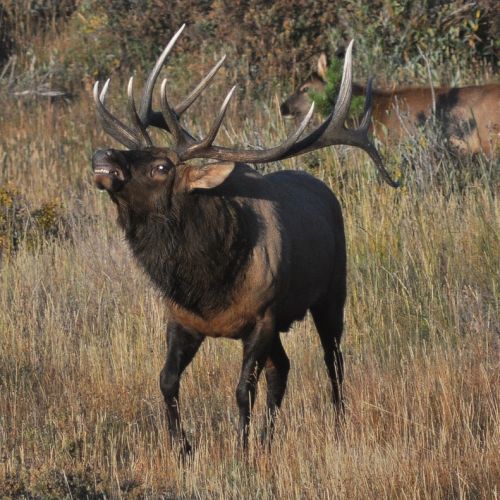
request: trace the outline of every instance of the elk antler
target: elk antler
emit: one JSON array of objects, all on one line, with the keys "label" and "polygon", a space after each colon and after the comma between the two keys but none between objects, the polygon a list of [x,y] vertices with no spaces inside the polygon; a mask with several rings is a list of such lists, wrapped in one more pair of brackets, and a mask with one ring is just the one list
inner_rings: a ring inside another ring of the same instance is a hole
[{"label": "elk antler", "polygon": [[[353,41],[351,41],[346,52],[342,80],[338,96],[333,112],[327,117],[325,121],[304,138],[298,141],[303,131],[309,122],[314,108],[314,102],[298,129],[281,145],[267,150],[247,150],[239,151],[211,145],[216,135],[209,134],[205,140],[191,146],[183,151],[177,151],[181,159],[185,160],[195,158],[208,158],[225,161],[231,161],[251,163],[266,163],[296,156],[318,149],[333,145],[349,145],[358,147],[366,151],[373,161],[384,180],[393,187],[398,187],[398,183],[393,180],[385,168],[382,160],[376,148],[369,140],[368,133],[371,117],[372,105],[371,78],[368,83],[364,109],[360,127],[356,129],[346,129],[345,123],[350,107],[352,95],[352,53]],[[218,129],[223,118],[228,98],[226,98],[216,121],[215,134]]]},{"label": "elk antler", "polygon": [[[104,103],[109,85],[109,78],[105,83],[100,93],[98,80],[95,84],[93,94],[99,118],[105,131],[114,138],[127,147],[133,149],[152,146],[152,142],[147,131],[147,126],[152,126],[170,131],[163,113],[152,110],[152,94],[156,81],[165,62],[176,41],[184,29],[186,24],[183,24],[180,29],[176,32],[160,56],[147,78],[143,91],[139,112],[136,111],[133,95],[133,78],[129,82],[128,90],[129,104],[129,110],[134,126],[134,130],[128,127],[105,108]],[[177,122],[182,115],[196,100],[211,81],[226,59],[225,54],[214,66],[210,71],[182,102],[173,109]],[[184,135],[188,136],[193,143],[195,139],[185,130]]]},{"label": "elk antler", "polygon": [[152,142],[146,130],[149,125],[165,129],[173,134],[175,143],[172,147],[181,161],[197,158],[204,158],[225,161],[253,163],[266,163],[296,156],[328,146],[344,144],[361,148],[368,153],[385,181],[393,187],[399,186],[389,175],[376,148],[369,140],[368,133],[371,116],[371,78],[368,84],[364,111],[360,127],[356,129],[346,129],[345,123],[350,107],[352,95],[352,40],[346,51],[342,80],[338,97],[333,111],[324,122],[313,130],[304,139],[298,140],[310,121],[314,110],[314,103],[297,129],[283,144],[269,149],[259,150],[237,150],[213,145],[234,91],[234,87],[227,95],[209,132],[205,138],[198,141],[180,125],[179,117],[196,99],[206,87],[224,61],[223,57],[183,102],[176,108],[171,108],[168,102],[166,92],[166,80],[162,82],[161,93],[162,117],[151,109],[152,93],[158,74],[173,46],[184,28],[184,24],[170,41],[155,65],[146,82],[139,112],[136,111],[132,91],[132,79],[129,83],[129,110],[135,129],[130,129],[108,111],[103,104],[109,81],[107,81],[99,96],[99,82],[94,86],[94,96],[99,116],[106,131],[129,148],[151,147]]}]

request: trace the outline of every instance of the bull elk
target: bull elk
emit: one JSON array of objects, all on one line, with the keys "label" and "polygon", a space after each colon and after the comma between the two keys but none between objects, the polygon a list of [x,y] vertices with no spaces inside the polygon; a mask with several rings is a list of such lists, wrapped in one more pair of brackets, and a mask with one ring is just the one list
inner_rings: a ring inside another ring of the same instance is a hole
[{"label": "bull elk", "polygon": [[[481,152],[488,156],[493,156],[500,145],[500,82],[477,86],[459,87],[418,87],[396,88],[392,90],[372,89],[373,109],[373,131],[376,137],[384,142],[398,141],[408,134],[414,134],[434,116],[440,129],[449,143],[460,151],[475,154]],[[281,112],[283,116],[291,116],[299,121],[303,119],[311,103],[308,91],[322,92],[326,84],[326,74],[328,66],[326,55],[322,53],[317,62],[317,71],[294,93],[281,104]],[[366,96],[367,87],[353,83],[353,96]]]},{"label": "bull elk", "polygon": [[[265,430],[270,439],[276,414],[285,392],[290,363],[280,340],[280,332],[286,332],[294,321],[302,319],[307,310],[311,311],[324,351],[324,358],[331,383],[333,403],[338,410],[342,408],[343,361],[340,346],[343,327],[343,311],[346,294],[346,255],[342,214],[338,201],[328,187],[310,175],[300,171],[282,171],[262,176],[247,164],[272,162],[336,144],[348,144],[366,150],[388,184],[395,185],[384,168],[379,154],[367,137],[371,103],[369,87],[364,117],[360,127],[354,130],[345,128],[344,123],[351,101],[351,43],[346,55],[340,96],[333,112],[322,124],[300,139],[313,114],[313,105],[295,132],[281,145],[266,150],[239,150],[213,145],[234,89],[227,95],[207,135],[199,140],[181,125],[180,118],[206,87],[225,59],[220,60],[188,97],[175,107],[168,101],[166,79],[161,86],[161,112],[152,110],[152,93],[159,73],[184,26],[171,39],[148,76],[138,109],[134,99],[132,78],[128,86],[128,109],[132,126],[126,125],[110,112],[104,103],[109,81],[102,86],[96,81],[94,95],[98,116],[106,132],[128,149],[101,149],[94,153],[92,163],[95,185],[108,192],[117,209],[119,223],[135,257],[162,293],[168,313],[166,362],[160,376],[160,385],[165,401],[170,436],[185,455],[191,448],[180,422],[179,403],[180,377],[195,355],[206,336],[242,339],[243,361],[236,396],[239,412],[239,430],[243,448],[247,445],[251,409],[254,402],[259,375],[264,368],[267,381],[267,409],[269,417]],[[173,146],[155,147],[148,131],[149,125],[163,129],[172,134]],[[189,161],[195,159],[215,160],[198,167]]]}]

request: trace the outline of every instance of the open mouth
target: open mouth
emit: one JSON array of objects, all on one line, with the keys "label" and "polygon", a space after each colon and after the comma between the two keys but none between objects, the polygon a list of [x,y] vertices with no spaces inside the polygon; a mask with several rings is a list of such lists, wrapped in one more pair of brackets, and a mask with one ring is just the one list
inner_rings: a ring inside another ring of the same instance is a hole
[{"label": "open mouth", "polygon": [[94,183],[98,189],[113,192],[119,191],[125,183],[125,177],[124,173],[121,168],[116,167],[111,165],[107,165],[103,166],[96,166],[93,171],[94,175]]},{"label": "open mouth", "polygon": [[99,167],[94,169],[94,174],[97,175],[109,175],[119,177],[120,173],[117,169],[113,169]]}]

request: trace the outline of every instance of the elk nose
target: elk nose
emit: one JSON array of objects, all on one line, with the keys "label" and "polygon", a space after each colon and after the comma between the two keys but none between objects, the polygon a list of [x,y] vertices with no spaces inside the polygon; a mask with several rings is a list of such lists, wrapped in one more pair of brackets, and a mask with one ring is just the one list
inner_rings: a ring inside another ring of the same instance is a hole
[{"label": "elk nose", "polygon": [[99,164],[103,164],[112,161],[116,161],[115,155],[113,151],[114,150],[107,149],[105,150],[96,150],[92,158],[93,169],[94,167],[95,169],[95,165]]},{"label": "elk nose", "polygon": [[280,106],[280,111],[283,116],[288,116],[290,113],[289,107],[287,102],[285,100]]}]

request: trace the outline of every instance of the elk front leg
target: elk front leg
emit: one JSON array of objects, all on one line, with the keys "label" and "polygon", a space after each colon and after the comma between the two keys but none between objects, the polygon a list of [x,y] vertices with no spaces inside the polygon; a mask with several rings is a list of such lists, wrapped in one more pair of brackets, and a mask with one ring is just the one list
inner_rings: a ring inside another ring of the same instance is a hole
[{"label": "elk front leg", "polygon": [[179,396],[180,378],[184,370],[189,364],[198,350],[202,342],[204,337],[198,334],[190,332],[184,329],[179,325],[175,323],[169,323],[167,330],[167,340],[168,350],[165,364],[160,375],[160,386],[166,405],[166,410],[170,435],[172,444],[177,443],[181,446],[181,453],[185,455],[191,452],[191,447],[186,437],[181,425],[179,409]]},{"label": "elk front leg", "polygon": [[270,313],[267,313],[259,320],[251,333],[243,339],[243,360],[241,373],[238,385],[236,391],[236,397],[239,410],[239,438],[243,449],[247,449],[251,411],[255,401],[256,389],[259,376],[265,364],[275,334],[274,329],[274,319]]}]

